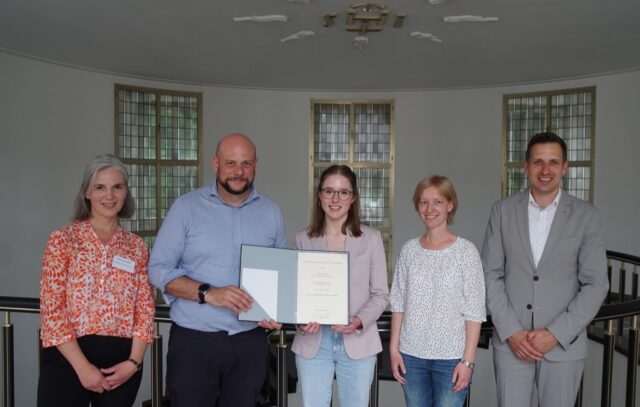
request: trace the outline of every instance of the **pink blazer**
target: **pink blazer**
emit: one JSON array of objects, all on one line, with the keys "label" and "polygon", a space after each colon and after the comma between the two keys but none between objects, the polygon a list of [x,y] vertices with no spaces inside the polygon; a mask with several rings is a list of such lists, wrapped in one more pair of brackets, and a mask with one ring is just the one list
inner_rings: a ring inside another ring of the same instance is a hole
[{"label": "pink blazer", "polygon": [[[383,242],[379,231],[362,225],[362,236],[355,238],[347,233],[346,242],[346,249],[349,253],[350,272],[349,289],[350,300],[349,311],[350,316],[357,316],[363,322],[363,329],[359,332],[343,336],[345,350],[348,356],[353,359],[359,359],[374,355],[382,351],[382,346],[376,322],[388,304],[389,296],[387,277],[387,266]],[[292,347],[293,352],[306,358],[313,358],[318,351],[322,334],[321,330],[315,334],[306,334],[296,333]],[[309,238],[306,229],[297,233],[294,244],[294,248],[304,250],[326,250],[325,237]]]}]

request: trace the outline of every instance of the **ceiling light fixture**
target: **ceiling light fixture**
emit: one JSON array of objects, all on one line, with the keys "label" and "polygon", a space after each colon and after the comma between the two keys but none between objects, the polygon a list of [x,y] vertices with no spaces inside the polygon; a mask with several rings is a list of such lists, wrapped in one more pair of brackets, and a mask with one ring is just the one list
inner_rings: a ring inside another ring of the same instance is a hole
[{"label": "ceiling light fixture", "polygon": [[235,22],[287,22],[288,19],[286,15],[281,15],[273,14],[275,15],[252,16],[234,17],[233,20]]},{"label": "ceiling light fixture", "polygon": [[409,34],[410,37],[421,40],[430,40],[434,42],[442,42],[442,40],[434,35],[429,33],[425,33],[418,31],[414,31]]},{"label": "ceiling light fixture", "polygon": [[315,36],[315,31],[303,30],[283,38],[279,41],[284,42],[288,42],[286,41],[305,39],[310,37]]},{"label": "ceiling light fixture", "polygon": [[459,16],[447,16],[443,18],[443,21],[449,23],[472,22],[492,22],[499,21],[499,17],[489,17],[469,15],[461,15]]},{"label": "ceiling light fixture", "polygon": [[[346,15],[345,30],[349,32],[355,32],[359,34],[354,39],[354,45],[362,49],[366,47],[368,43],[367,33],[372,32],[378,32],[382,31],[389,16],[389,11],[386,6],[379,4],[367,3],[350,5],[346,11]],[[324,15],[322,25],[327,28],[333,26],[338,13],[333,12]],[[392,26],[395,28],[401,28],[407,16],[405,13],[397,13],[394,17]]]}]

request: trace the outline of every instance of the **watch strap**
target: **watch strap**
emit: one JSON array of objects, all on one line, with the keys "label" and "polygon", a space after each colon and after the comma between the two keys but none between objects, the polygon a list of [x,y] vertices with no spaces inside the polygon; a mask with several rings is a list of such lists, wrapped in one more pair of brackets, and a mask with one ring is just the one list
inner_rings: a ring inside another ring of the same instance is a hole
[{"label": "watch strap", "polygon": [[142,363],[137,361],[134,359],[132,358],[130,358],[127,360],[136,366],[136,370],[138,371],[142,369]]},{"label": "watch strap", "polygon": [[205,296],[208,291],[211,287],[211,285],[207,283],[203,283],[198,286],[198,300],[199,304],[203,304],[207,301],[205,301]]}]

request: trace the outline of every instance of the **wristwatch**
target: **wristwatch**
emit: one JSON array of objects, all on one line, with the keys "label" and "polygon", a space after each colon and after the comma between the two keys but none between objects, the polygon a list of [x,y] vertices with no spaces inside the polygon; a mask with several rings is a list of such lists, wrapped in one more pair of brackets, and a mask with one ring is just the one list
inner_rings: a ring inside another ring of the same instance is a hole
[{"label": "wristwatch", "polygon": [[131,358],[127,360],[136,366],[136,370],[138,371],[142,369],[142,363],[135,360],[136,359]]},{"label": "wristwatch", "polygon": [[475,366],[475,363],[469,361],[463,358],[461,358],[459,362],[460,363],[469,368],[473,370]]},{"label": "wristwatch", "polygon": [[205,296],[207,292],[211,289],[211,285],[207,283],[201,283],[198,288],[198,292],[199,304],[204,304],[205,302]]}]

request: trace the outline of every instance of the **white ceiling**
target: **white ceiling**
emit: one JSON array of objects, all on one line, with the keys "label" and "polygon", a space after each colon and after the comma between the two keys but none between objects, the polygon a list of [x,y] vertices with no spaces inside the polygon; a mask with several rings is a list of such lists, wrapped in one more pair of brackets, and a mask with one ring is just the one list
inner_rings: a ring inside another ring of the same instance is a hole
[{"label": "white ceiling", "polygon": [[[133,76],[191,83],[259,88],[348,90],[425,89],[480,87],[587,76],[640,68],[640,0],[452,0],[433,6],[426,0],[386,0],[391,17],[382,32],[368,34],[369,44],[362,50],[353,45],[354,34],[344,30],[347,6],[358,1],[320,0],[299,1],[278,0],[1,0],[0,5],[0,50],[80,67]],[[285,14],[289,21],[268,23],[233,22],[235,16]],[[444,23],[443,16],[476,15],[499,18],[499,22],[479,23]],[[315,36],[282,43],[280,39],[303,30],[315,31]],[[414,31],[429,33],[441,39],[441,43],[411,38],[409,34]],[[327,28],[322,27],[323,15],[337,11],[336,25]],[[406,13],[403,28],[392,28],[395,13]]]}]

